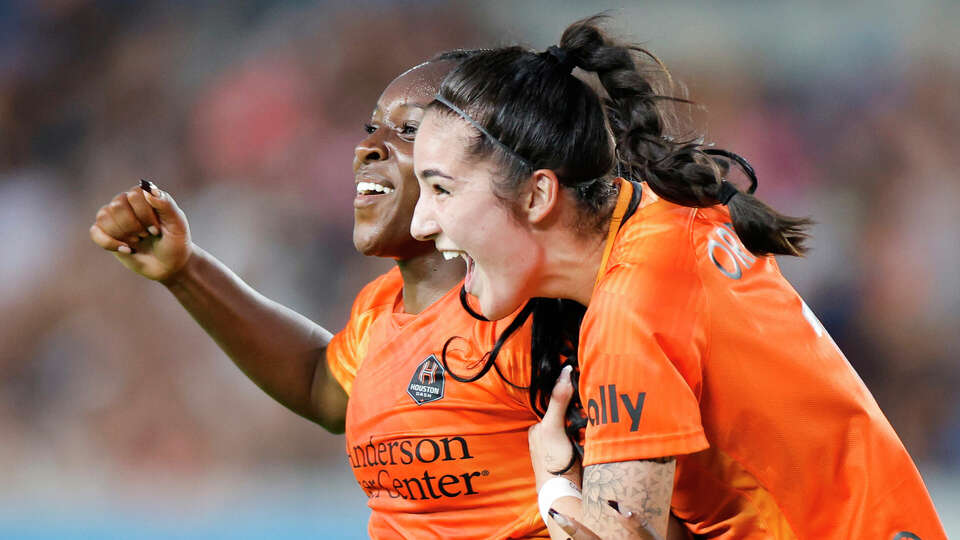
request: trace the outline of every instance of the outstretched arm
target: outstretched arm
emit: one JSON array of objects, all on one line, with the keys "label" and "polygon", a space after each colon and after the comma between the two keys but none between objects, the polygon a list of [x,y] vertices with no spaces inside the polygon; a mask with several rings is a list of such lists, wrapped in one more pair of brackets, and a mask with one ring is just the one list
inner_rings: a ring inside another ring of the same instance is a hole
[{"label": "outstretched arm", "polygon": [[336,433],[343,432],[347,395],[327,369],[325,353],[332,334],[305,317],[259,294],[219,261],[192,243],[186,218],[171,196],[153,186],[150,193],[137,186],[119,194],[99,210],[89,234],[96,244],[112,252],[123,265],[141,275],[164,284],[191,315],[245,374],[273,398],[288,408]]},{"label": "outstretched arm", "polygon": [[268,394],[286,407],[336,433],[343,433],[347,398],[346,394],[326,367],[326,348],[332,337],[331,333],[298,313],[263,296],[249,286],[219,261],[199,248],[194,247],[192,255],[182,270],[163,282],[181,304],[220,347],[249,378]]}]

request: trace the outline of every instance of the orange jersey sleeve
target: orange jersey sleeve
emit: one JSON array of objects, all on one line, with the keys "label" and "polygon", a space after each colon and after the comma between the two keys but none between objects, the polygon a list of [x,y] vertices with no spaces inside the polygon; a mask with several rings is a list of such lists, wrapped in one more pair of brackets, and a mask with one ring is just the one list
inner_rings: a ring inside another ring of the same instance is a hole
[{"label": "orange jersey sleeve", "polygon": [[398,269],[394,268],[365,286],[358,295],[353,304],[349,320],[345,328],[336,334],[327,346],[326,357],[328,368],[348,395],[350,395],[357,370],[366,354],[369,341],[369,332],[373,323],[382,311],[392,309],[397,296],[402,293],[403,282]]},{"label": "orange jersey sleeve", "polygon": [[[686,454],[707,448],[699,410],[700,368],[705,339],[701,317],[704,299],[690,256],[624,259],[615,246],[608,265],[595,290],[581,329],[580,361],[581,365],[580,394],[588,418],[584,465]],[[675,243],[684,241],[682,230],[661,227],[657,230],[628,231],[643,236],[643,249],[653,251],[672,250]]]},{"label": "orange jersey sleeve", "polygon": [[645,188],[638,211],[617,230],[581,330],[581,395],[589,413],[585,465],[675,455],[677,464],[671,511],[696,535],[723,538],[945,538],[943,528],[916,467],[866,387],[809,308],[781,274],[774,258],[753,256],[737,237],[725,207],[687,208],[661,200]]}]

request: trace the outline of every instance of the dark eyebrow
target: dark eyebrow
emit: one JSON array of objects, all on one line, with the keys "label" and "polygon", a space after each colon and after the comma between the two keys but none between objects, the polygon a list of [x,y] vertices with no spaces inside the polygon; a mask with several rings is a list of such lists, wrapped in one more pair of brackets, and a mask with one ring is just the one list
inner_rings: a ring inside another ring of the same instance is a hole
[{"label": "dark eyebrow", "polygon": [[453,180],[453,177],[446,174],[437,169],[426,169],[421,171],[421,177],[425,179],[434,176],[439,176],[448,179]]}]

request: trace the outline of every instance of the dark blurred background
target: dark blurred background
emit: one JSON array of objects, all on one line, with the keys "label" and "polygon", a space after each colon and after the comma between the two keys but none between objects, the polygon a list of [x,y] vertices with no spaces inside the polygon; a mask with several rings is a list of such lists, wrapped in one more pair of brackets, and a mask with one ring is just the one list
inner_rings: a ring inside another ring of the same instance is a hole
[{"label": "dark blurred background", "polygon": [[342,441],[269,400],[232,365],[162,287],[129,273],[89,240],[87,230],[99,205],[146,176],[174,195],[188,215],[195,241],[220,258],[258,289],[336,331],[345,323],[352,299],[363,283],[389,268],[389,262],[360,257],[351,248],[352,151],[380,91],[395,75],[441,50],[519,42],[541,49],[555,42],[568,22],[610,8],[615,30],[655,51],[701,105],[708,138],[751,159],[760,176],[760,195],[782,210],[817,220],[812,254],[805,260],[782,260],[783,268],[865,380],[923,472],[949,533],[960,535],[960,258],[957,225],[960,220],[960,44],[960,3],[942,0],[835,2],[429,2],[356,0],[351,2],[0,0],[0,466],[0,538],[223,538],[364,537],[367,510],[344,457]]}]

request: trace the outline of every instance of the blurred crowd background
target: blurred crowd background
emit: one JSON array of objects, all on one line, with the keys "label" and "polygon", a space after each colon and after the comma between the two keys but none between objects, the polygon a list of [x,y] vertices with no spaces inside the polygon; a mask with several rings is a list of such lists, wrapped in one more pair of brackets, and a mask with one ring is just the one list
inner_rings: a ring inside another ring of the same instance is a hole
[{"label": "blurred crowd background", "polygon": [[748,157],[759,173],[761,196],[787,213],[810,215],[817,221],[812,252],[804,261],[782,260],[785,271],[865,380],[922,470],[949,531],[960,536],[960,233],[960,100],[960,47],[956,38],[960,3],[934,0],[857,2],[583,2],[239,1],[8,0],[0,2],[0,468],[0,538],[163,538],[364,537],[366,504],[344,457],[343,440],[292,414],[266,397],[231,364],[162,287],[128,272],[89,240],[87,230],[98,207],[144,177],[173,194],[187,214],[195,240],[258,289],[336,331],[345,323],[353,297],[365,282],[389,268],[390,262],[360,257],[352,250],[352,150],[381,90],[396,74],[444,49],[522,43],[541,49],[555,42],[568,22],[610,8],[614,29],[656,52],[706,112],[696,115],[709,140]]}]

